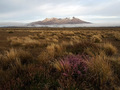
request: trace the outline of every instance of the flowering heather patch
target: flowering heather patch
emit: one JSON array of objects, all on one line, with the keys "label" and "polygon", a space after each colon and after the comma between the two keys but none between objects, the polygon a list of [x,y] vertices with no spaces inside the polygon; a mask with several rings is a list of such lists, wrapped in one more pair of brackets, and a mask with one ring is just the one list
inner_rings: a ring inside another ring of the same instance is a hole
[{"label": "flowering heather patch", "polygon": [[71,76],[76,78],[81,77],[85,75],[87,71],[87,66],[85,62],[85,61],[89,59],[89,58],[83,55],[70,55],[66,57],[65,57],[59,61],[56,61],[54,65],[57,70],[61,71],[64,76]]}]

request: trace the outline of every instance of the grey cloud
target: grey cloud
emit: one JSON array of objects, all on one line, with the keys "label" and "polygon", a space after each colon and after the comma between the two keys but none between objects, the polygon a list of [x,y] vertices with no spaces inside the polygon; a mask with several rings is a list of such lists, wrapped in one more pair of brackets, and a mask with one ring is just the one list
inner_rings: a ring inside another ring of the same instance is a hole
[{"label": "grey cloud", "polygon": [[104,8],[100,10],[95,12],[95,14],[99,15],[103,15],[114,16],[120,16],[120,2],[116,2],[118,3],[114,3],[110,5],[109,6]]},{"label": "grey cloud", "polygon": [[0,20],[3,21],[10,20],[12,21],[16,20],[16,21],[35,20],[42,19],[48,17],[68,17],[73,16],[90,15],[103,15],[107,16],[109,15],[118,16],[120,15],[120,11],[119,7],[120,3],[120,0],[87,0],[54,0],[0,0]]}]

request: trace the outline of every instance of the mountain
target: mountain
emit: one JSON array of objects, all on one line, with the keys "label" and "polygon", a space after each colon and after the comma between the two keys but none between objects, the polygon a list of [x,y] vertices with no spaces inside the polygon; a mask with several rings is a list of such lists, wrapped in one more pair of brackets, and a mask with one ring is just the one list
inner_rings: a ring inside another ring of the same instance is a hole
[{"label": "mountain", "polygon": [[39,21],[33,22],[29,24],[30,26],[41,25],[50,25],[59,24],[57,25],[66,24],[78,24],[91,23],[89,22],[88,22],[81,20],[78,18],[73,17],[72,19],[68,18],[63,18],[65,19],[59,18],[47,18],[42,21]]}]

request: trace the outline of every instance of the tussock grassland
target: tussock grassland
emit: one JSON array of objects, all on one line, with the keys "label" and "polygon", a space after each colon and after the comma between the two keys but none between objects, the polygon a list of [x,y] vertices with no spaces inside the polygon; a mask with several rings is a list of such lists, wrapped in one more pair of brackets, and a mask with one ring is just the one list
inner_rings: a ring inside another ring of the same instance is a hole
[{"label": "tussock grassland", "polygon": [[1,39],[0,52],[0,90],[28,90],[26,89],[35,90],[119,90],[120,86],[120,41],[119,43],[120,37],[120,28],[5,28],[1,28],[1,33],[0,37],[3,38],[4,42]]}]

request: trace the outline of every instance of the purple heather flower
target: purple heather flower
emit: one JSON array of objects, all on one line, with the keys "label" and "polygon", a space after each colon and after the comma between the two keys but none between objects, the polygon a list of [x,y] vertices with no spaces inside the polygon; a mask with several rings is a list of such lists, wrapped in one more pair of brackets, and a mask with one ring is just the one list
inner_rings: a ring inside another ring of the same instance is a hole
[{"label": "purple heather flower", "polygon": [[64,73],[63,74],[64,76],[68,76],[68,74]]},{"label": "purple heather flower", "polygon": [[81,76],[85,75],[85,74],[87,71],[87,66],[85,62],[85,60],[89,60],[88,56],[80,55],[70,55],[66,57],[65,57],[61,60],[59,62],[61,65],[62,66],[64,67],[64,70],[62,74],[67,77],[69,75],[73,76],[76,75],[80,77]]}]

